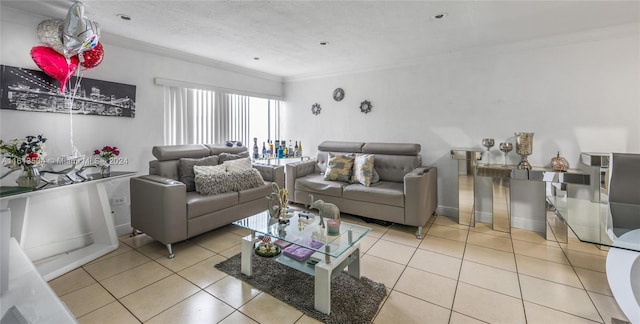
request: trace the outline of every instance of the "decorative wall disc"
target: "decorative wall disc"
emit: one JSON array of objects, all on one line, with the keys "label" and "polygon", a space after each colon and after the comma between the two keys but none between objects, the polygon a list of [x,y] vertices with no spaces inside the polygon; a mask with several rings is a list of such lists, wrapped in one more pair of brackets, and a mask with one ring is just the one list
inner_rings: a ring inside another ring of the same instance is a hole
[{"label": "decorative wall disc", "polygon": [[341,101],[344,97],[344,90],[341,88],[336,88],[333,93],[333,99],[336,101]]},{"label": "decorative wall disc", "polygon": [[366,114],[370,112],[372,108],[371,102],[367,100],[366,100],[362,102],[361,101],[360,108],[361,112]]},{"label": "decorative wall disc", "polygon": [[316,104],[313,104],[311,110],[314,115],[316,115],[320,114],[321,110],[321,108],[319,104],[318,103],[314,103]]}]

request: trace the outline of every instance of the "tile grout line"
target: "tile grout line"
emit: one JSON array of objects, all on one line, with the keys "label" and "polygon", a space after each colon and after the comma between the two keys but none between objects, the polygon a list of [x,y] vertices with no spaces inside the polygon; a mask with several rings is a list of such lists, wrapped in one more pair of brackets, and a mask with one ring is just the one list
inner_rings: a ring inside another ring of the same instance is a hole
[{"label": "tile grout line", "polygon": [[[569,263],[571,267],[571,268],[578,279],[585,293],[591,302],[598,315],[602,321],[602,323],[606,323],[602,314],[596,305],[588,291],[582,280],[578,274],[573,263],[570,259],[567,252],[563,249],[561,248],[563,254]],[[568,238],[567,241],[567,248],[568,250],[569,243]]]}]

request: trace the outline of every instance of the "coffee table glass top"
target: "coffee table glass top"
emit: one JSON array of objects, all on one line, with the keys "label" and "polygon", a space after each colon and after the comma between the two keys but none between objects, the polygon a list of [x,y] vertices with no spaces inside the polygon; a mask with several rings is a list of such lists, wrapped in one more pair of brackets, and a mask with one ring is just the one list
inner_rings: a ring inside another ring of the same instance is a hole
[{"label": "coffee table glass top", "polygon": [[[291,211],[288,218],[288,224],[280,224],[276,218],[271,218],[268,212],[265,211],[232,223],[263,235],[268,235],[274,239],[281,240],[301,246],[332,257],[338,257],[344,252],[365,236],[370,230],[370,228],[342,221],[341,221],[339,235],[328,235],[326,225],[328,219],[324,218],[325,228],[323,228],[319,225],[320,217],[311,213],[296,211]],[[319,247],[318,242],[323,244]]]},{"label": "coffee table glass top", "polygon": [[581,199],[562,197],[548,196],[547,201],[554,206],[558,214],[563,218],[579,240],[586,242],[636,251],[640,251],[640,205],[609,202],[610,203],[597,202]]}]

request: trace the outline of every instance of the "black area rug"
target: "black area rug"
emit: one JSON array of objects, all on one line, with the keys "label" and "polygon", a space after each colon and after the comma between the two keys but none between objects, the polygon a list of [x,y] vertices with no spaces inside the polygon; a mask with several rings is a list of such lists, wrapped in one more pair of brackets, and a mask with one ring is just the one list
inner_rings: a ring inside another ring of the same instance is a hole
[{"label": "black area rug", "polygon": [[238,254],[218,264],[216,268],[226,273],[250,284],[256,288],[271,295],[305,313],[309,316],[326,323],[371,323],[386,293],[384,285],[373,281],[365,277],[358,279],[349,276],[346,272],[342,272],[332,280],[331,289],[331,314],[327,315],[314,309],[314,277],[281,264],[272,259],[253,256],[253,274],[250,278],[240,272],[242,255]]}]

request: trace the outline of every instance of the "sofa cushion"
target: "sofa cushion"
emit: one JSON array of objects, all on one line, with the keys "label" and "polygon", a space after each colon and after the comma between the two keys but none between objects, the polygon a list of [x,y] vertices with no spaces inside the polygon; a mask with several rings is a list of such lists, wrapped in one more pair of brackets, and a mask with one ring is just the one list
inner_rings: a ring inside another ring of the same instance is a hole
[{"label": "sofa cushion", "polygon": [[246,170],[251,170],[252,168],[252,164],[251,159],[247,157],[248,158],[242,158],[230,160],[227,160],[222,163],[223,166],[225,166],[227,172],[241,171]]},{"label": "sofa cushion", "polygon": [[421,166],[421,160],[420,156],[407,156],[395,155],[375,154],[375,164],[374,166],[379,174],[381,181],[404,182],[404,176],[418,167]]},{"label": "sofa cushion", "polygon": [[374,154],[357,154],[354,161],[352,183],[359,183],[368,187],[372,183],[374,167]]},{"label": "sofa cushion", "polygon": [[249,153],[250,152],[246,151],[245,152],[237,153],[228,153],[224,152],[219,154],[219,163],[221,164],[225,162],[226,161],[244,158],[248,158],[249,157]]},{"label": "sofa cushion", "polygon": [[266,205],[266,199],[265,197],[272,193],[272,182],[267,182],[257,187],[240,191],[239,194],[239,202],[240,204],[248,202],[253,200],[260,199],[264,199]]},{"label": "sofa cushion", "polygon": [[218,165],[218,156],[210,156],[203,158],[198,159],[190,158],[180,158],[178,172],[179,170],[179,181],[185,183],[187,191],[195,191],[195,184],[194,180],[195,176],[193,169],[194,165]]},{"label": "sofa cushion", "polygon": [[324,175],[324,180],[341,181],[349,182],[351,180],[353,169],[353,165],[355,157],[350,154],[339,154],[329,153],[329,160],[327,168]]},{"label": "sofa cushion", "polygon": [[208,196],[201,195],[196,192],[186,192],[187,212],[187,217],[192,218],[234,206],[238,204],[238,193],[234,191],[216,195]]},{"label": "sofa cushion", "polygon": [[295,190],[319,193],[330,196],[338,197],[342,197],[342,188],[348,184],[344,182],[332,181],[327,181],[323,179],[323,175],[319,174],[312,174],[296,179],[295,184]]},{"label": "sofa cushion", "polygon": [[382,204],[400,207],[404,207],[404,184],[395,182],[383,181],[379,182],[368,187],[360,184],[352,184],[344,187],[342,197],[347,199]]}]

